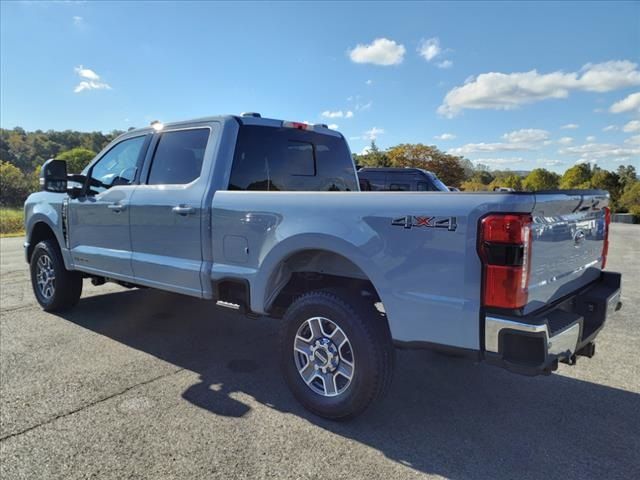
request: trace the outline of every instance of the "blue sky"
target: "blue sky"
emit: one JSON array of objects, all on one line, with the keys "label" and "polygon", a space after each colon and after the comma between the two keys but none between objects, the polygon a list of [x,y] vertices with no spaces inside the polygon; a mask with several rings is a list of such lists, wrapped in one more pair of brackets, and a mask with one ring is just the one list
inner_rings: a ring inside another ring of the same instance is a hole
[{"label": "blue sky", "polygon": [[222,113],[257,111],[268,117],[337,125],[355,152],[361,152],[374,136],[383,149],[402,142],[423,142],[497,168],[528,169],[540,166],[560,171],[579,161],[591,161],[610,169],[629,162],[640,169],[640,2],[389,3],[345,2],[338,3],[74,2],[1,2],[1,126],[6,128],[104,130],[143,126],[155,119],[170,121]]}]

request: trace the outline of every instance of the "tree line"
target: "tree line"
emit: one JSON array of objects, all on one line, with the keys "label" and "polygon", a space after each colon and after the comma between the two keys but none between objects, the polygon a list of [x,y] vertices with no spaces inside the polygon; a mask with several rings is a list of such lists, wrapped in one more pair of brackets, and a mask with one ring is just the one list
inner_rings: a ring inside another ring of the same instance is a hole
[{"label": "tree line", "polygon": [[[417,144],[400,144],[381,151],[373,140],[365,154],[353,154],[355,163],[360,166],[424,168],[433,172],[447,185],[467,191],[490,191],[497,187],[505,187],[517,190],[542,190],[596,188],[610,191],[613,209],[620,212],[631,212],[640,216],[640,188],[635,169],[632,165],[622,165],[614,172],[586,164],[574,165],[561,175],[542,168],[535,169],[525,175],[507,170],[491,170],[485,165],[475,165],[468,159],[443,152],[433,145]],[[38,130],[31,133],[17,126],[13,129],[0,129],[0,206],[20,206],[31,191],[37,191],[40,166],[49,158],[57,158],[68,161],[69,172],[80,172],[106,145],[123,132],[115,130],[110,133],[92,132]]]},{"label": "tree line", "polygon": [[561,175],[543,168],[521,173],[508,170],[491,170],[485,165],[479,164],[475,165],[468,159],[443,152],[435,146],[420,144],[401,144],[382,151],[373,140],[364,154],[353,154],[354,162],[361,167],[410,167],[427,169],[437,175],[447,186],[459,188],[464,191],[492,191],[498,187],[510,188],[516,191],[532,191],[566,189],[597,189],[606,190],[610,193],[612,209],[617,212],[630,212],[640,216],[640,185],[635,167],[631,165],[620,165],[616,171],[610,171],[588,163],[578,164],[569,168]]}]

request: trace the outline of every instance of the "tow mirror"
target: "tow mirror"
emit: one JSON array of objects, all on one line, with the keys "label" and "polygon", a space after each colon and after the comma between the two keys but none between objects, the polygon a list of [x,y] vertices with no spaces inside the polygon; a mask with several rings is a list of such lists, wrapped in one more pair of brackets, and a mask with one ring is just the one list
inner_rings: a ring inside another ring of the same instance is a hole
[{"label": "tow mirror", "polygon": [[67,163],[63,160],[49,159],[43,164],[40,175],[40,183],[42,190],[50,192],[61,193],[67,193]]}]

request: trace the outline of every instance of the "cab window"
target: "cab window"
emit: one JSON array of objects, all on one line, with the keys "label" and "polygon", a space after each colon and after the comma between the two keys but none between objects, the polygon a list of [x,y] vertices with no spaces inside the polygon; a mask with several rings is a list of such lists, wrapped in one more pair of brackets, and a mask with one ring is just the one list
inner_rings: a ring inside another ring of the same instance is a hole
[{"label": "cab window", "polygon": [[140,136],[133,138],[127,139],[117,144],[112,148],[93,165],[91,172],[91,178],[101,184],[99,186],[93,185],[92,190],[100,193],[114,186],[121,185],[129,185],[134,182],[142,160],[142,154],[143,148],[148,136]]}]

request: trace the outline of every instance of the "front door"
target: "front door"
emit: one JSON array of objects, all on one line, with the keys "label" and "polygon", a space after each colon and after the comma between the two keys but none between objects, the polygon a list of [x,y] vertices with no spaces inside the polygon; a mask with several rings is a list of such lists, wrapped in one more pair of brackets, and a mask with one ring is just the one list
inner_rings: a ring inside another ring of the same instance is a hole
[{"label": "front door", "polygon": [[208,186],[208,177],[203,171],[203,161],[209,138],[213,135],[211,126],[168,130],[159,134],[148,172],[133,193],[130,212],[133,272],[137,283],[195,296],[202,296],[201,271],[203,259],[201,233],[203,198]]},{"label": "front door", "polygon": [[88,195],[69,201],[68,225],[69,244],[75,268],[102,276],[126,279],[131,279],[133,275],[131,264],[131,240],[129,230],[129,206],[136,180],[144,155],[149,136],[145,135],[123,140],[112,147],[92,166],[90,173],[93,180],[99,182],[99,186],[91,186]]}]

